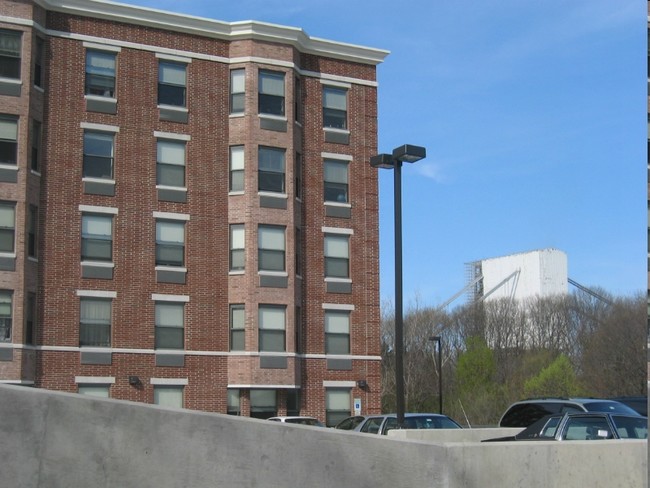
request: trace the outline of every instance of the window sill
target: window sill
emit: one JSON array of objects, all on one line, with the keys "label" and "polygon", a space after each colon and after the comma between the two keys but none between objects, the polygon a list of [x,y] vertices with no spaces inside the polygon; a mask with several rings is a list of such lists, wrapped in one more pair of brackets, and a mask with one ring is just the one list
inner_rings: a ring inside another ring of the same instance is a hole
[{"label": "window sill", "polygon": [[243,191],[231,191],[227,194],[230,196],[240,196],[245,195],[245,192]]},{"label": "window sill", "polygon": [[341,278],[329,277],[325,277],[324,280],[325,282],[338,283],[352,283],[352,279],[350,278]]},{"label": "window sill", "polygon": [[277,121],[287,122],[288,120],[286,116],[281,116],[272,114],[268,114],[260,113],[257,115],[262,119],[276,120]]},{"label": "window sill", "polygon": [[187,272],[187,268],[186,267],[174,266],[156,265],[155,268],[156,271],[164,271],[181,272],[185,273]]},{"label": "window sill", "polygon": [[281,199],[288,199],[288,195],[285,193],[281,193],[262,191],[258,191],[258,194],[261,198],[262,196],[266,197],[269,197]]},{"label": "window sill", "polygon": [[229,276],[244,276],[245,274],[245,270],[230,270],[229,272]]},{"label": "window sill", "polygon": [[272,271],[260,270],[259,269],[258,274],[262,276],[271,276],[284,277],[288,277],[288,273],[285,271]]},{"label": "window sill", "polygon": [[324,204],[326,206],[339,207],[346,208],[350,208],[353,206],[349,203],[341,202],[325,201]]},{"label": "window sill", "polygon": [[83,266],[104,267],[109,268],[114,268],[115,266],[116,265],[112,262],[98,261],[82,261],[81,264]]}]

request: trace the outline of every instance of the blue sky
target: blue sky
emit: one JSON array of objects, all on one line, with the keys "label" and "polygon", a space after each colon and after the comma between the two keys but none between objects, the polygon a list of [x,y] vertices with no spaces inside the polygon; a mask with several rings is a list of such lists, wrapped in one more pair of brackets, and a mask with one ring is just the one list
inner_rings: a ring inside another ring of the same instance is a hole
[{"label": "blue sky", "polygon": [[[427,159],[403,168],[404,304],[439,305],[465,286],[465,262],[550,247],[567,252],[570,278],[588,287],[599,287],[616,295],[629,295],[647,288],[646,44],[647,6],[643,0],[488,0],[481,2],[462,0],[417,0],[397,2],[382,0],[240,0],[232,2],[209,0],[130,0],[126,3],[226,21],[255,20],[302,28],[310,36],[389,50],[390,54],[378,68],[379,94],[379,151],[385,153],[406,142],[427,148]],[[380,194],[381,300],[394,300],[393,176],[391,171],[380,171]]]}]

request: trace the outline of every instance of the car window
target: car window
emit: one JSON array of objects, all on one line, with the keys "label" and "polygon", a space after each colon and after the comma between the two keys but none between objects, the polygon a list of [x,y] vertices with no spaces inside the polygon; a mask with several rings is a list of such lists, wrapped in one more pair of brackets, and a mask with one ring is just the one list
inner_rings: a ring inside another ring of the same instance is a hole
[{"label": "car window", "polygon": [[527,427],[541,418],[547,415],[559,412],[563,405],[561,402],[543,402],[535,403],[532,402],[528,403],[522,403],[513,405],[504,415],[500,423],[500,427]]},{"label": "car window", "polygon": [[568,403],[563,403],[565,404],[561,404],[561,408],[555,412],[564,413],[578,413],[583,412],[586,410],[585,409],[576,404]]},{"label": "car window", "polygon": [[559,415],[554,417],[550,417],[547,422],[542,429],[540,433],[540,437],[545,438],[554,438],[556,434],[558,426],[560,422],[561,418]]},{"label": "car window", "polygon": [[573,417],[568,419],[565,428],[564,440],[596,440],[609,439],[613,437],[609,425],[604,417]]},{"label": "car window", "polygon": [[359,431],[367,433],[378,434],[380,426],[383,419],[382,417],[370,417],[365,423]]},{"label": "car window", "polygon": [[[382,434],[386,435],[388,431],[398,428],[397,418],[393,417],[394,418],[387,418],[384,427]],[[406,424],[406,420],[405,418],[405,422]],[[406,427],[409,428],[411,427]]]},{"label": "car window", "polygon": [[647,419],[643,417],[638,417],[612,416],[612,420],[613,420],[620,438],[644,439],[648,439],[648,430]]},{"label": "car window", "polygon": [[287,423],[291,423],[305,425],[317,426],[321,423],[316,419],[312,418],[294,418],[292,419],[285,419],[286,424]]},{"label": "car window", "polygon": [[629,415],[637,415],[637,412],[628,406],[618,402],[610,401],[604,401],[600,402],[589,402],[584,405],[587,411],[607,412],[612,413],[622,414]]}]

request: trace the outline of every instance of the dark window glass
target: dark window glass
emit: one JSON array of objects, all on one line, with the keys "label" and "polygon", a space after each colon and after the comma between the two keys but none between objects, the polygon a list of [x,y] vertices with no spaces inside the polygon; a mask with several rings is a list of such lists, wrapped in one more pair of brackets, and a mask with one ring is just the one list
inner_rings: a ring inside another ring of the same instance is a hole
[{"label": "dark window glass", "polygon": [[88,50],[86,54],[86,67],[85,94],[106,97],[115,97],[115,64],[116,54],[107,52]]},{"label": "dark window glass", "polygon": [[16,165],[17,163],[17,137],[18,121],[17,117],[7,116],[0,116],[0,163]]},{"label": "dark window glass", "polygon": [[340,129],[347,129],[347,90],[343,88],[331,87],[324,86],[323,89],[323,121],[324,127]]},{"label": "dark window glass", "polygon": [[230,351],[241,351],[245,350],[245,312],[243,304],[230,305]]},{"label": "dark window glass", "polygon": [[272,192],[285,193],[285,150],[276,148],[266,147],[260,147],[258,153],[258,190]]},{"label": "dark window glass", "polygon": [[155,307],[155,347],[161,349],[184,349],[184,303],[160,302],[156,302]]},{"label": "dark window glass", "polygon": [[269,71],[259,71],[258,108],[260,114],[265,114],[285,116],[285,92],[284,83],[285,77],[284,73]]},{"label": "dark window glass", "polygon": [[187,66],[184,64],[165,61],[159,61],[159,68],[158,97],[158,104],[185,107],[186,105],[186,70]]},{"label": "dark window glass", "polygon": [[20,79],[21,51],[21,45],[22,33],[17,31],[5,30],[0,30],[0,77],[15,79]]},{"label": "dark window glass", "polygon": [[101,261],[112,262],[112,216],[107,215],[86,214],[82,216],[82,232],[81,255],[82,260],[86,261]]},{"label": "dark window glass", "polygon": [[83,176],[88,177],[106,179],[113,179],[113,173],[114,135],[107,133],[87,131],[84,134],[84,153]]},{"label": "dark window glass", "polygon": [[330,202],[348,203],[349,199],[348,194],[348,163],[334,160],[326,160],[324,164],[324,200]]},{"label": "dark window glass", "polygon": [[80,346],[110,347],[111,343],[110,332],[111,326],[111,314],[112,304],[111,299],[82,297],[80,301]]},{"label": "dark window glass", "polygon": [[184,223],[172,221],[157,221],[156,226],[156,265],[167,266],[176,266],[181,267],[184,265],[185,237],[185,228]]}]

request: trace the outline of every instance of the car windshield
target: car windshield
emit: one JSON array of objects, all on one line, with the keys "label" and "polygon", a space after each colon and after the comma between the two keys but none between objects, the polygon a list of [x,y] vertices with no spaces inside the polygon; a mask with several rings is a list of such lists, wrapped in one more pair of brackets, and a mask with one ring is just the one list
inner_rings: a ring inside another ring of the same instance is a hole
[{"label": "car windshield", "polygon": [[615,415],[611,417],[613,420],[620,438],[629,439],[648,439],[648,429],[647,418],[643,417],[631,417]]},{"label": "car windshield", "polygon": [[584,405],[587,411],[594,412],[605,412],[628,415],[638,415],[638,413],[628,406],[618,402],[612,401],[598,401],[594,402],[586,402]]}]

